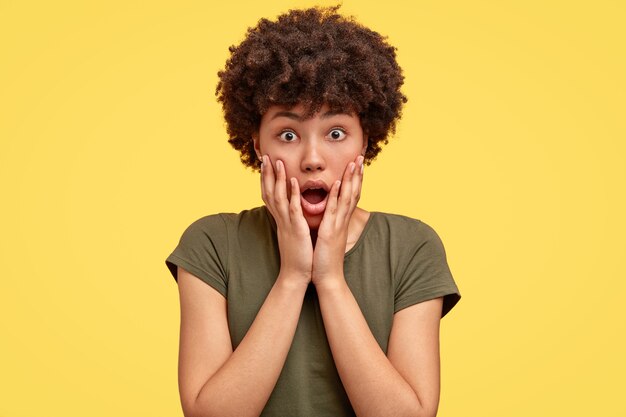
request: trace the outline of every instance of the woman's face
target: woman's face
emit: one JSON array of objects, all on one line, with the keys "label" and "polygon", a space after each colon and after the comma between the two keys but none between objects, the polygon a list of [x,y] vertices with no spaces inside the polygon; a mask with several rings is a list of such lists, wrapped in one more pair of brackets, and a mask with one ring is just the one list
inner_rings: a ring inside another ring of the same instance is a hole
[{"label": "woman's face", "polygon": [[[359,155],[365,155],[368,139],[364,136],[358,116],[353,114],[329,112],[329,107],[325,105],[309,119],[301,119],[305,109],[300,105],[288,110],[285,106],[274,105],[262,117],[258,134],[253,137],[257,156],[268,155],[275,171],[277,160],[281,160],[284,164],[288,185],[290,177],[296,178],[300,187],[302,211],[310,228],[317,229],[322,219],[330,189],[334,182],[342,179],[349,162],[355,162]],[[290,187],[287,185],[287,193],[290,201]]]}]

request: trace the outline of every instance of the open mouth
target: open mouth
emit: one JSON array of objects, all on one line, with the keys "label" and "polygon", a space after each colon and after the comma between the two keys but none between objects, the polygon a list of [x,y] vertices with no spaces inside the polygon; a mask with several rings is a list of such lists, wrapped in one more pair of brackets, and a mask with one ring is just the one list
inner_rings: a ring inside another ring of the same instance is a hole
[{"label": "open mouth", "polygon": [[308,181],[302,186],[301,197],[301,205],[303,210],[306,214],[315,216],[324,213],[328,199],[329,189],[327,185],[321,180],[315,181]]},{"label": "open mouth", "polygon": [[312,188],[306,190],[302,192],[302,196],[305,200],[311,204],[317,204],[321,202],[325,199],[329,192],[321,188]]}]

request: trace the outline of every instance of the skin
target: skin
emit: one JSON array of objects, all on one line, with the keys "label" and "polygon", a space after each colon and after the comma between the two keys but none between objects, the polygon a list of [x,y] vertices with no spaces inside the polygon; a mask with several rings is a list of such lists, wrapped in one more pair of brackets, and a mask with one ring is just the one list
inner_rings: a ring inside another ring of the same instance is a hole
[{"label": "skin", "polygon": [[[395,313],[386,354],[381,350],[343,276],[343,255],[359,237],[370,213],[356,207],[360,194],[363,175],[361,158],[367,142],[357,117],[349,115],[325,115],[326,107],[309,120],[296,120],[293,114],[274,117],[285,108],[273,107],[264,115],[258,134],[254,136],[255,149],[262,160],[261,185],[263,200],[276,221],[281,262],[279,276],[242,341],[233,352],[229,334],[226,299],[216,290],[182,268],[177,268],[181,310],[181,328],[179,362],[179,386],[184,414],[188,417],[223,416],[258,416],[262,411],[279,377],[293,340],[307,287],[312,282],[317,292],[325,329],[339,376],[357,416],[383,417],[388,416],[434,417],[437,412],[440,388],[439,343],[439,327],[443,301],[441,297],[416,304]],[[323,214],[308,213],[300,198],[300,186],[310,179],[320,179],[332,186]],[[346,130],[346,136],[331,133],[338,125]],[[298,117],[302,109],[297,107],[289,110]]]},{"label": "skin", "polygon": [[[369,216],[368,212],[356,206],[360,196],[363,173],[363,158],[367,145],[367,138],[363,133],[359,118],[355,115],[347,113],[330,113],[327,105],[323,106],[319,112],[310,119],[302,120],[304,109],[300,105],[291,109],[281,106],[273,106],[263,115],[259,131],[253,138],[256,152],[262,162],[261,175],[261,184],[263,200],[277,223],[279,245],[281,252],[281,271],[291,272],[315,283],[329,276],[334,276],[343,270],[343,255],[358,239]],[[323,213],[311,212],[300,191],[307,181],[320,181],[330,188]]]}]

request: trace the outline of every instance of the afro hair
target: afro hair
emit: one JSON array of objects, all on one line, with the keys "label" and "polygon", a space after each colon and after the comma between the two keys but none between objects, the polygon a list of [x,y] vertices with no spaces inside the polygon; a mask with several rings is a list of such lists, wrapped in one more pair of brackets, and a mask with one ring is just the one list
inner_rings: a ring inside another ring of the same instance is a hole
[{"label": "afro hair", "polygon": [[230,54],[224,69],[218,72],[217,99],[222,105],[230,144],[240,152],[241,163],[258,171],[260,163],[254,151],[252,136],[259,128],[262,115],[273,105],[282,105],[290,108],[302,103],[306,110],[305,117],[311,117],[326,103],[331,110],[349,111],[359,116],[364,133],[369,138],[364,162],[369,165],[388,141],[388,135],[395,133],[396,123],[400,118],[403,104],[408,100],[400,90],[404,77],[396,59],[396,48],[386,43],[386,38],[355,21],[352,17],[345,17],[337,13],[338,6],[325,8],[317,7],[300,10],[290,10],[273,21],[261,18],[255,27],[248,28],[245,38],[240,44],[229,48]]}]

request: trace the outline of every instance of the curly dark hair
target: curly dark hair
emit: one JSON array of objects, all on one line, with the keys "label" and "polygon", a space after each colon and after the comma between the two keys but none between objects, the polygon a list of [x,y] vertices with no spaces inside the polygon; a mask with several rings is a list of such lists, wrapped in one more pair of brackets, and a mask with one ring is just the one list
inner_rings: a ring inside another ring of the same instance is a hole
[{"label": "curly dark hair", "polygon": [[283,105],[289,108],[302,104],[306,110],[304,117],[311,117],[326,103],[332,112],[339,110],[353,112],[359,116],[364,133],[369,137],[364,161],[368,166],[381,150],[382,145],[388,143],[388,135],[395,133],[396,123],[401,117],[402,104],[408,101],[400,90],[404,77],[396,59],[396,48],[386,43],[386,38],[355,21],[353,17],[344,17],[337,13],[338,6],[324,8],[318,7],[300,10],[290,10],[273,21],[263,18],[253,27],[248,28],[245,38],[240,44],[229,48],[231,54],[223,70],[218,72],[219,81],[215,93],[223,108],[230,144],[241,153],[241,163],[257,171],[261,165],[255,153],[252,136],[259,129],[262,116],[271,105]]}]

